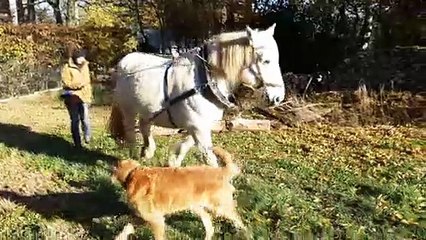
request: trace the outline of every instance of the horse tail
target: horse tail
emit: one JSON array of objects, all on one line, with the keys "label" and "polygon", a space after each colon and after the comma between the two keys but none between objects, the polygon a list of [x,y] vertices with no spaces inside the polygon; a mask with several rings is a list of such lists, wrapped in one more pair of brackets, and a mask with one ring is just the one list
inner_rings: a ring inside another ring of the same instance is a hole
[{"label": "horse tail", "polygon": [[240,168],[234,163],[232,155],[227,151],[220,147],[216,146],[212,148],[214,154],[223,161],[225,165],[224,168],[229,174],[231,178],[239,174],[240,172]]},{"label": "horse tail", "polygon": [[123,120],[123,115],[119,105],[115,100],[112,104],[112,108],[108,123],[108,131],[111,137],[117,142],[123,142],[125,139],[125,132]]}]

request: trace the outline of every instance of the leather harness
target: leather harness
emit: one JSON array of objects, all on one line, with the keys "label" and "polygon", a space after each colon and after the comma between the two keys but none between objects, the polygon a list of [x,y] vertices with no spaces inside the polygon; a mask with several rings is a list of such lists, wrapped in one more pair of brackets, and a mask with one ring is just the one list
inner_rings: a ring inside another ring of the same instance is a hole
[{"label": "leather harness", "polygon": [[173,66],[173,62],[168,64],[163,79],[164,83],[163,88],[164,99],[163,106],[160,110],[154,113],[147,121],[148,122],[152,121],[162,113],[166,110],[170,123],[176,128],[178,128],[170,112],[170,107],[175,104],[188,98],[198,93],[202,94],[205,98],[218,103],[226,108],[232,108],[236,106],[233,102],[233,97],[227,97],[222,94],[219,90],[217,86],[217,82],[212,79],[209,72],[210,72],[209,65],[206,59],[208,56],[207,49],[207,45],[202,46],[200,52],[202,56],[196,54],[198,59],[194,60],[199,62],[195,64],[198,73],[202,80],[200,85],[198,85],[191,89],[174,98],[170,99],[169,92],[169,77],[168,79],[169,69]]}]

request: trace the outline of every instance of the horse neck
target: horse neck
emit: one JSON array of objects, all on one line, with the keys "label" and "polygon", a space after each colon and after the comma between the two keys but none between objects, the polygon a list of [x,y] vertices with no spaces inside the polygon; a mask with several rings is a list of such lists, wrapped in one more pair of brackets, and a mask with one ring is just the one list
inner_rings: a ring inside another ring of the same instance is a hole
[{"label": "horse neck", "polygon": [[[240,73],[235,76],[232,72],[230,78],[238,78],[236,79],[227,79],[226,74],[224,69],[220,69],[221,67],[217,66],[222,64],[213,63],[213,67],[212,78],[217,82],[219,90],[225,95],[226,94],[228,96],[233,94],[238,88],[241,84]],[[201,56],[212,64],[210,61],[211,58],[216,59],[221,55],[220,50],[220,44],[217,43],[213,44],[205,44],[202,49]],[[241,62],[236,64],[241,64]],[[219,70],[214,68],[219,68]],[[238,70],[241,72],[241,69]],[[240,56],[243,57],[245,56]]]},{"label": "horse neck", "polygon": [[231,95],[235,92],[239,85],[237,83],[231,82],[226,79],[218,77],[215,78],[217,79],[215,79],[217,83],[218,88],[222,93],[223,95],[227,96]]}]

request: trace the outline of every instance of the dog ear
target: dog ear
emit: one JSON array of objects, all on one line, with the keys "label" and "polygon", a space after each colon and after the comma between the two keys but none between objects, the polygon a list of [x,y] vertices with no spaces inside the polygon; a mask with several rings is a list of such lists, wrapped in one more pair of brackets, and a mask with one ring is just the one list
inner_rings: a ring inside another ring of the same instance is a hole
[{"label": "dog ear", "polygon": [[151,183],[152,183],[151,179],[147,176],[139,176],[136,178],[134,178],[134,182],[130,184],[134,185],[131,187],[131,191],[135,192],[131,195],[136,194],[140,194],[143,196],[149,195],[151,193],[152,189]]}]

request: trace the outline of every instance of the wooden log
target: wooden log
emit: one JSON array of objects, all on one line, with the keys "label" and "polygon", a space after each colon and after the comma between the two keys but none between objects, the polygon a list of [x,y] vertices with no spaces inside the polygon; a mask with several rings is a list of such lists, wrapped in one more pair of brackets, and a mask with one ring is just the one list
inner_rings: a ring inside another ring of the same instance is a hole
[{"label": "wooden log", "polygon": [[[214,124],[213,128],[213,132],[236,131],[269,131],[271,128],[271,124],[270,120],[252,119],[247,119],[240,118],[236,119],[222,121],[218,121]],[[160,135],[164,136],[173,135],[185,132],[184,130],[178,129],[166,128],[154,126],[152,131],[154,135]],[[138,127],[136,127],[136,128],[138,132]]]},{"label": "wooden log", "polygon": [[271,129],[271,125],[270,120],[250,119],[239,118],[227,121],[222,121],[216,122],[213,128],[213,131],[218,131],[216,132],[225,131],[268,131]]}]

